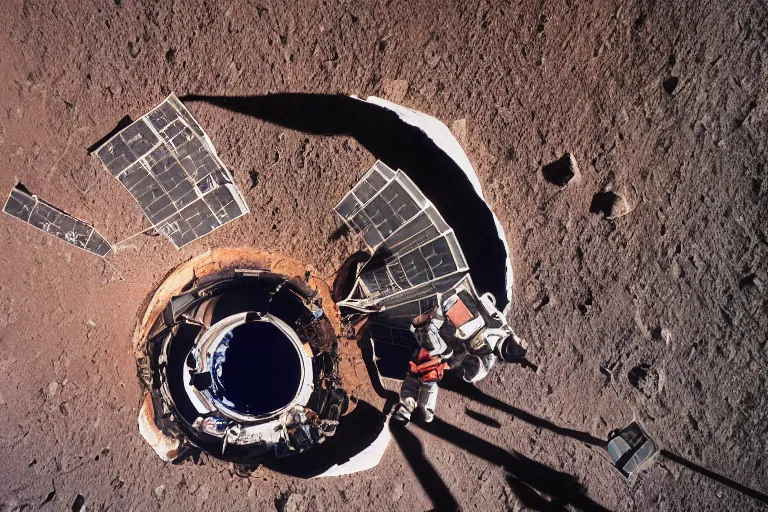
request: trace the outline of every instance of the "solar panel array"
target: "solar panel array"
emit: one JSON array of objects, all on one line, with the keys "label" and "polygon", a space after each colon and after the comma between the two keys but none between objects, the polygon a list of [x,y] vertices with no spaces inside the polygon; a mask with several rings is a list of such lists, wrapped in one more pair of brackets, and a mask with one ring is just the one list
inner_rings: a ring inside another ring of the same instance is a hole
[{"label": "solar panel array", "polygon": [[144,116],[119,132],[95,152],[111,174],[120,181],[135,199],[153,226],[179,248],[248,213],[248,208],[230,173],[221,161],[207,135],[175,95],[171,94],[161,104]]},{"label": "solar panel array", "polygon": [[343,304],[350,306],[383,308],[421,299],[449,290],[467,273],[468,267],[454,233],[431,203],[402,171],[394,171],[379,160],[340,202],[334,210],[353,231],[360,234],[374,256],[361,271],[351,295]]},{"label": "solar panel array", "polygon": [[57,237],[77,247],[102,257],[106,256],[111,250],[110,244],[90,225],[73,217],[62,210],[50,204],[31,193],[22,184],[17,184],[11,191],[3,209],[4,212],[33,226],[49,234]]},{"label": "solar panel array", "polygon": [[409,329],[413,318],[438,306],[438,295],[454,288],[463,279],[469,280],[468,266],[453,231],[426,197],[402,171],[394,171],[379,160],[340,202],[334,209],[352,231],[361,235],[373,256],[360,271],[350,296],[339,305],[365,310],[375,310],[370,319],[369,331],[378,372],[384,386],[392,385],[387,379],[402,379],[408,367],[408,361],[418,344]]}]

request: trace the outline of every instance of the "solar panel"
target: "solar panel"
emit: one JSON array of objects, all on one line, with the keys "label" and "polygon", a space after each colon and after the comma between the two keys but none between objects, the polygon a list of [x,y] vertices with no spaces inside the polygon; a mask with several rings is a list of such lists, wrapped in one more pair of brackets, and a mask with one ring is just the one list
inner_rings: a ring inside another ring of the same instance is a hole
[{"label": "solar panel", "polygon": [[90,225],[73,217],[64,211],[30,193],[22,184],[17,183],[10,193],[3,210],[4,212],[68,243],[102,257],[106,256],[111,250],[110,244]]},{"label": "solar panel", "polygon": [[97,155],[111,174],[118,179],[135,199],[153,226],[173,243],[177,249],[248,213],[248,208],[230,173],[218,157],[210,139],[176,96],[172,93],[157,107],[119,132],[95,151]]},{"label": "solar panel", "polygon": [[462,278],[469,269],[453,231],[423,194],[402,171],[395,171],[378,160],[336,207],[335,211],[353,231],[360,234],[374,256],[361,270],[351,295],[342,304],[352,307],[379,309],[429,297],[448,290]]},{"label": "solar panel", "polygon": [[351,230],[361,236],[373,255],[360,271],[350,294],[340,305],[371,312],[369,334],[372,343],[375,365],[385,388],[391,379],[402,380],[408,368],[408,362],[418,345],[410,329],[412,318],[436,308],[439,295],[453,289],[463,281],[470,282],[468,265],[454,233],[437,210],[405,173],[393,170],[378,160],[334,209]]},{"label": "solar panel", "polygon": [[394,171],[381,161],[377,161],[374,165],[342,200],[337,206],[335,210],[353,231],[362,235],[363,239],[370,250],[375,251],[392,233],[419,213],[428,202],[418,189],[404,173]]}]

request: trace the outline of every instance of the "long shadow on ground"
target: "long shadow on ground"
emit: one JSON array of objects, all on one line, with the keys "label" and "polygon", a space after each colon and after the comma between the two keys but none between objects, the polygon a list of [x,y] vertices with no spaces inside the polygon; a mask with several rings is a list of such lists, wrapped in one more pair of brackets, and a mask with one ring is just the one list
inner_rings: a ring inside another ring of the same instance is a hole
[{"label": "long shadow on ground", "polygon": [[466,382],[449,373],[441,383],[441,388],[449,390],[469,398],[474,401],[496,409],[535,426],[548,430],[556,434],[570,438],[593,446],[602,447],[607,446],[607,441],[598,438],[584,432],[559,426],[543,418],[538,417],[521,409],[508,404],[485,393],[472,384]]},{"label": "long shadow on ground", "polygon": [[[559,426],[545,419],[536,416],[488,395],[473,385],[449,374],[441,383],[441,387],[462,395],[475,401],[496,409],[535,426],[548,430],[558,435],[564,436],[589,445],[600,447],[607,447],[607,441],[595,437],[588,433]],[[704,467],[668,450],[660,450],[661,457],[685,467],[762,503],[768,505],[768,495]]]},{"label": "long shadow on ground", "polygon": [[[483,439],[446,422],[436,417],[432,423],[425,424],[415,421],[405,426],[395,421],[390,422],[393,437],[400,447],[415,476],[437,510],[453,511],[458,509],[458,504],[450,489],[427,458],[421,442],[410,430],[411,424],[452,444],[465,451],[503,468],[507,473],[507,481],[517,497],[526,507],[542,512],[560,512],[568,510],[568,506],[585,511],[605,512],[609,510],[590,498],[585,489],[574,476],[558,471],[515,452],[509,452]],[[456,378],[446,377],[447,388],[487,405],[497,408],[529,422],[591,445],[604,446],[605,442],[585,433],[560,427],[487,395],[470,384]],[[477,412],[466,410],[469,416],[489,426],[497,428],[501,426],[498,422]]]},{"label": "long shadow on ground", "polygon": [[393,438],[397,443],[421,486],[432,502],[435,511],[447,512],[459,510],[459,505],[448,487],[439,474],[426,457],[421,441],[402,423],[394,421],[391,424]]},{"label": "long shadow on ground", "polygon": [[473,191],[471,183],[458,165],[421,130],[401,120],[397,114],[382,107],[343,95],[283,93],[259,96],[219,96],[189,95],[179,98],[185,102],[203,102],[292,129],[317,135],[345,135],[353,137],[377,158],[393,168],[403,170],[432,202],[455,233],[465,255],[473,281],[479,293],[491,292],[502,311],[507,304],[506,285],[506,250],[498,236],[492,214],[486,203]]},{"label": "long shadow on ground", "polygon": [[527,507],[543,512],[566,511],[569,505],[583,511],[595,511],[604,512],[609,510],[593,500],[586,494],[585,489],[574,476],[553,469],[515,452],[510,452],[444,421],[438,417],[431,423],[418,426],[422,429],[474,455],[503,468],[507,471],[507,480],[520,501]]}]

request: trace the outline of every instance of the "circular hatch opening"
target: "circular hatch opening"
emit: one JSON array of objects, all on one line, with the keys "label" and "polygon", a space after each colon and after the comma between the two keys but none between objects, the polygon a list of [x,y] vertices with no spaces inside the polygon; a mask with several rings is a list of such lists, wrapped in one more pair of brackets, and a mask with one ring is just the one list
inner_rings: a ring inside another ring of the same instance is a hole
[{"label": "circular hatch opening", "polygon": [[301,360],[295,344],[280,328],[268,321],[253,321],[236,326],[224,335],[214,354],[212,372],[214,380],[213,391],[214,396],[241,414],[260,416],[283,408],[293,401],[298,393],[302,374]]}]

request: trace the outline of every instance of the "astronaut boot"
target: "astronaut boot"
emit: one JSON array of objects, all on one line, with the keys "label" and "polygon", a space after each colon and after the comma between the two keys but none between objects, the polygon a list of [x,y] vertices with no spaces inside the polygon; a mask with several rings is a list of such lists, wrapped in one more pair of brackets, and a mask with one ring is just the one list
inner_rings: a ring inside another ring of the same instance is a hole
[{"label": "astronaut boot", "polygon": [[439,388],[437,382],[427,382],[421,384],[419,391],[418,406],[423,416],[425,422],[429,423],[432,422],[435,416],[435,410]]},{"label": "astronaut boot", "polygon": [[524,339],[512,334],[496,346],[495,352],[503,361],[513,363],[522,363],[525,361],[528,345]]},{"label": "astronaut boot", "polygon": [[416,401],[413,397],[407,397],[401,399],[397,405],[395,410],[392,416],[392,419],[404,424],[409,422],[411,419],[411,415],[418,405]]},{"label": "astronaut boot", "polygon": [[470,354],[462,361],[461,368],[463,371],[463,378],[466,382],[473,383],[480,381],[487,375],[489,370],[495,365],[497,358],[494,354],[488,354],[482,355]]},{"label": "astronaut boot", "polygon": [[401,386],[400,396],[400,400],[393,414],[392,419],[406,423],[410,421],[412,412],[417,408],[421,384],[415,375],[408,373],[405,378]]}]

